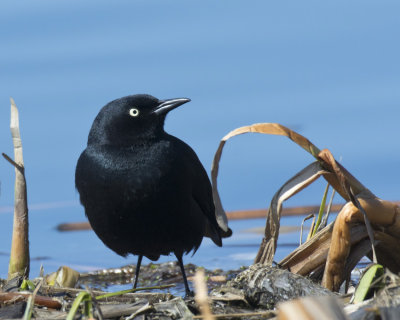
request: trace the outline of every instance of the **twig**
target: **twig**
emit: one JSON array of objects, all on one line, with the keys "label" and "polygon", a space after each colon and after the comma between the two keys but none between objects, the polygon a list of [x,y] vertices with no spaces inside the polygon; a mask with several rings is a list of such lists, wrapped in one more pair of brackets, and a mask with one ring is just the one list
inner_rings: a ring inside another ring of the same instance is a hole
[{"label": "twig", "polygon": [[22,173],[24,173],[24,167],[18,164],[7,155],[8,154],[2,153],[3,157],[9,162],[17,169]]},{"label": "twig", "polygon": [[[54,309],[60,309],[62,305],[59,301],[47,296],[36,295],[34,300],[35,304],[43,306]],[[0,301],[6,302],[7,301],[13,300],[13,301],[22,299],[24,300],[28,298],[33,295],[31,293],[19,292],[1,292],[0,295]]]}]

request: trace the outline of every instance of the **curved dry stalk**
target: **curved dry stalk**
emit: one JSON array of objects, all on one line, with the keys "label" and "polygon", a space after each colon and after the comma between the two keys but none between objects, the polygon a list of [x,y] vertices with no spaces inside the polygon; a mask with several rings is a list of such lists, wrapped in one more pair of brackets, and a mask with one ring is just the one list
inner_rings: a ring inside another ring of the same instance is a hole
[{"label": "curved dry stalk", "polygon": [[[222,138],[214,158],[212,169],[212,175],[213,193],[216,210],[217,220],[223,230],[227,229],[227,221],[217,189],[217,180],[219,165],[224,145],[229,138],[245,133],[252,132],[286,136],[313,155],[319,161],[311,165],[313,169],[308,167],[290,180],[275,194],[268,212],[265,234],[255,261],[260,263],[267,264],[271,263],[275,252],[279,229],[282,202],[289,198],[310,184],[322,174],[329,183],[345,200],[350,201],[342,210],[332,231],[332,227],[326,228],[317,233],[316,237],[311,239],[311,243],[318,244],[321,240],[324,244],[324,251],[311,249],[309,256],[305,255],[306,251],[298,251],[297,258],[308,261],[312,254],[316,260],[312,268],[307,267],[305,263],[291,259],[285,261],[287,267],[310,272],[322,267],[328,254],[323,283],[329,288],[337,288],[346,276],[347,272],[343,272],[358,258],[370,251],[366,246],[367,242],[357,243],[369,236],[371,246],[375,243],[373,231],[368,220],[370,220],[375,232],[384,227],[384,234],[391,235],[396,239],[400,239],[400,207],[395,203],[382,200],[378,198],[336,161],[331,153],[326,149],[321,151],[306,138],[287,128],[275,123],[260,123],[235,129]],[[366,224],[359,233],[353,224]],[[350,237],[356,230],[358,235],[356,240]],[[390,242],[389,237],[379,236],[386,242]],[[349,256],[351,246],[355,246],[354,253]],[[383,255],[377,252],[378,258]],[[346,258],[349,260],[346,268]],[[329,238],[332,232],[332,239]]]},{"label": "curved dry stalk", "polygon": [[374,196],[372,192],[369,190],[341,165],[341,164],[336,161],[331,153],[328,149],[324,149],[318,154],[318,158],[324,168],[330,173],[324,176],[324,177],[331,185],[345,200],[350,201],[350,196],[348,192],[348,188],[351,187],[355,196],[362,192],[371,194],[371,196]]},{"label": "curved dry stalk", "polygon": [[217,186],[217,180],[219,168],[219,164],[224,146],[227,140],[235,136],[247,133],[257,133],[286,136],[311,154],[316,158],[320,151],[320,150],[305,137],[291,130],[286,127],[276,123],[258,123],[252,125],[240,127],[230,132],[222,138],[213,159],[211,174],[213,196],[215,205],[217,222],[224,231],[228,231],[227,219],[219,194]]}]

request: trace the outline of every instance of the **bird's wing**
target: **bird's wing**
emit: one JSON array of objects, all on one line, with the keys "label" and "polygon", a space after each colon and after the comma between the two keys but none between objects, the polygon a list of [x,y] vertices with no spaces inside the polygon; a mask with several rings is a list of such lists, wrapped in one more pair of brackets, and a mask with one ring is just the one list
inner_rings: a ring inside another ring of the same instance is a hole
[{"label": "bird's wing", "polygon": [[197,205],[201,210],[207,221],[206,225],[205,236],[210,237],[217,246],[222,246],[221,235],[222,230],[218,225],[215,214],[215,209],[213,200],[211,184],[206,171],[192,148],[180,140],[178,153],[182,162],[182,167],[185,171],[185,174],[190,177],[192,192],[192,201],[195,201]]}]

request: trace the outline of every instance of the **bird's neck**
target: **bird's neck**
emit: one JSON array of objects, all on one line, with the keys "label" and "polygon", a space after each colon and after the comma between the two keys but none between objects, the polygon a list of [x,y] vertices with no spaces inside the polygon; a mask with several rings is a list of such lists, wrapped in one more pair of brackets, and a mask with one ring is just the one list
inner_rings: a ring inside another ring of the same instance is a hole
[{"label": "bird's neck", "polygon": [[136,132],[132,132],[131,134],[126,134],[119,136],[113,136],[111,140],[108,136],[102,144],[117,146],[125,147],[138,146],[142,146],[151,145],[158,141],[162,140],[167,134],[163,129],[159,130],[152,130]]}]

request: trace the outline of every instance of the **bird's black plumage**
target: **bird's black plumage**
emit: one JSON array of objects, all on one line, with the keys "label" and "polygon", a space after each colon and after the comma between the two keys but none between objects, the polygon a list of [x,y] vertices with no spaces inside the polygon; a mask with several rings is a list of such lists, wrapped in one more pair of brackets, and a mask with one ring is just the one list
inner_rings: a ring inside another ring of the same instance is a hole
[{"label": "bird's black plumage", "polygon": [[164,131],[164,122],[167,112],[191,100],[183,98],[161,101],[149,95],[133,95],[114,100],[103,107],[95,119],[89,134],[87,147],[81,155],[77,163],[75,180],[85,212],[93,229],[106,246],[122,256],[132,254],[139,255],[135,283],[136,287],[142,256],[145,256],[152,260],[157,260],[160,256],[174,253],[180,264],[184,279],[186,292],[189,292],[182,261],[183,254],[197,250],[204,236],[210,237],[218,247],[222,245],[221,236],[223,232],[217,224],[210,183],[206,172],[194,151],[184,142]]}]

